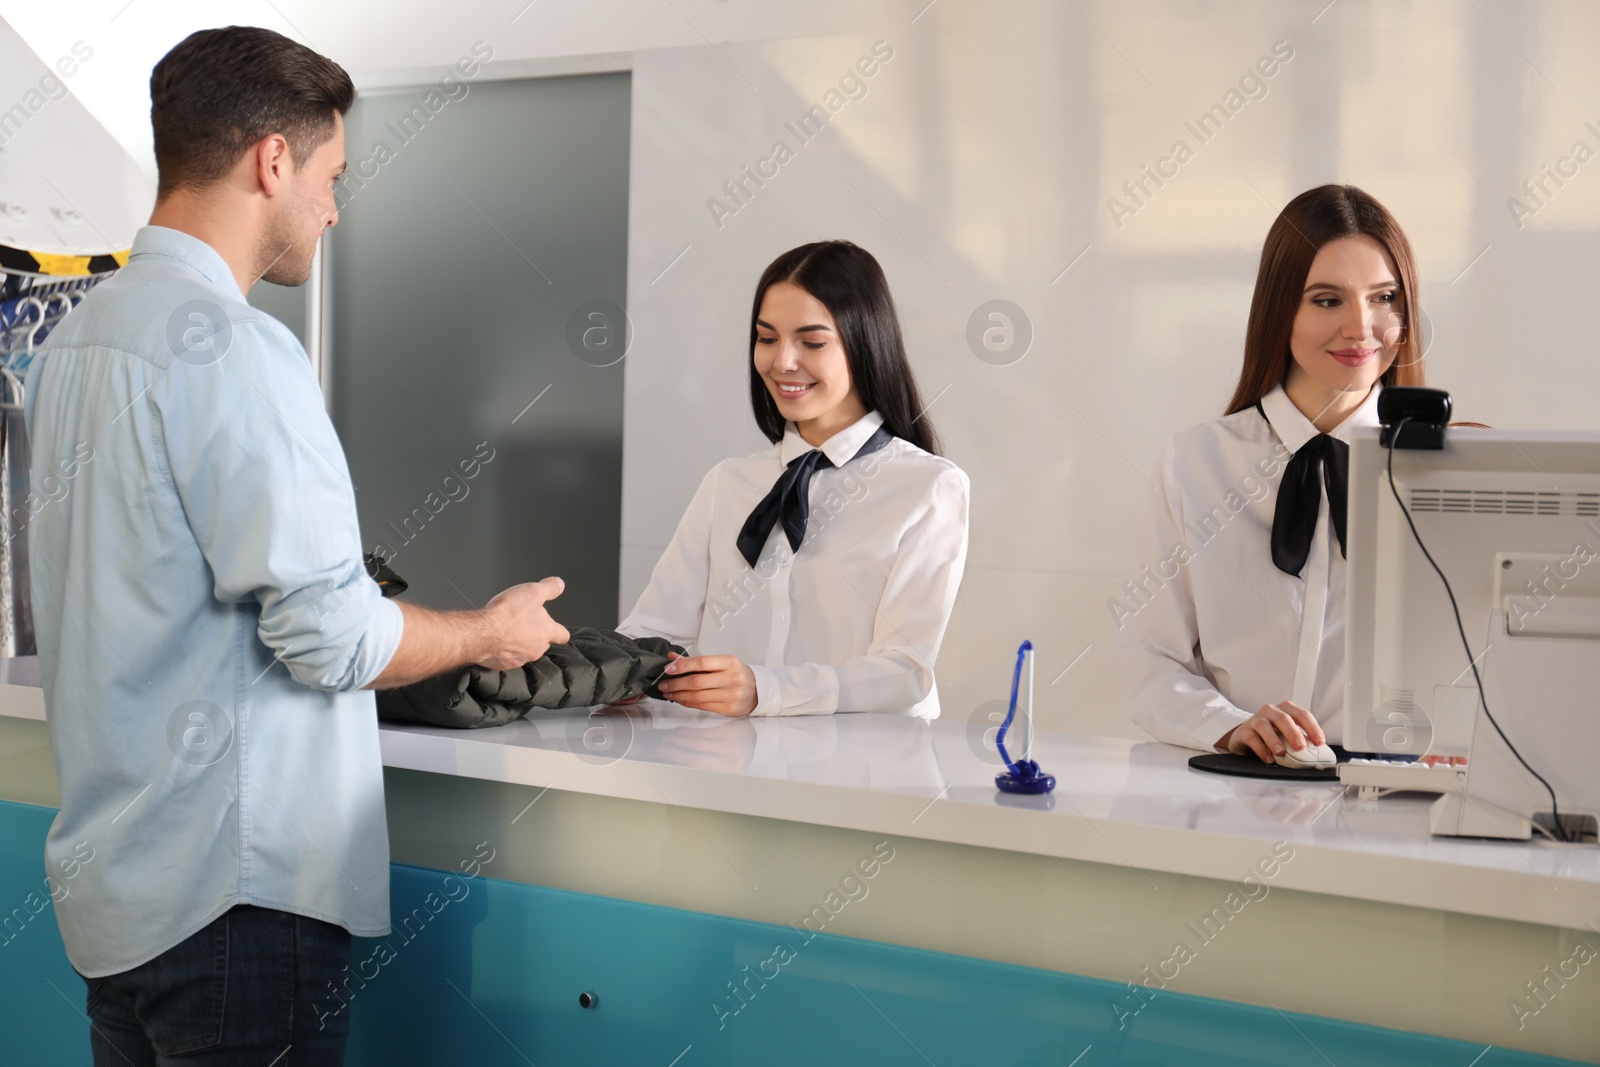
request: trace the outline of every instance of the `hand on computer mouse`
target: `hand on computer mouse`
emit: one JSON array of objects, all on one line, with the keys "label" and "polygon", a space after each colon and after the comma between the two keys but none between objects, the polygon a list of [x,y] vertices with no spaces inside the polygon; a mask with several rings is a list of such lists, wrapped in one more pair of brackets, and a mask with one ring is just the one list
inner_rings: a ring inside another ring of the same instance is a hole
[{"label": "hand on computer mouse", "polygon": [[1265,763],[1274,763],[1279,755],[1291,750],[1303,750],[1310,746],[1326,745],[1326,738],[1320,725],[1309,711],[1290,701],[1265,705],[1249,719],[1232,729],[1215,743],[1218,749],[1236,754],[1252,752]]},{"label": "hand on computer mouse", "polygon": [[1306,769],[1329,770],[1337,767],[1338,762],[1337,757],[1332,748],[1325,744],[1312,744],[1300,749],[1291,749],[1278,755],[1275,760],[1277,765],[1293,769]]}]

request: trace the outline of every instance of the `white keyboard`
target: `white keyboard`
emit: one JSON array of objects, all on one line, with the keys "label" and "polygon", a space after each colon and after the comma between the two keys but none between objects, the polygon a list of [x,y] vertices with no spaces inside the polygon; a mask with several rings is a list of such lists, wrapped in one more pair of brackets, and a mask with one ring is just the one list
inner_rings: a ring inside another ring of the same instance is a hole
[{"label": "white keyboard", "polygon": [[1442,794],[1463,791],[1466,784],[1468,767],[1446,765],[1432,766],[1417,762],[1353,758],[1339,765],[1338,774],[1342,785],[1359,787],[1358,800],[1375,799],[1380,792],[1388,790],[1403,790]]}]

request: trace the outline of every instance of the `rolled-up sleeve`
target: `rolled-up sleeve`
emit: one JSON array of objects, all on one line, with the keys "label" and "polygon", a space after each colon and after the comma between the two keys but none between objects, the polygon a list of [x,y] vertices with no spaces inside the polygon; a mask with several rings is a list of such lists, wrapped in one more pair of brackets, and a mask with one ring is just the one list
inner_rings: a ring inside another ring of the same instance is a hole
[{"label": "rolled-up sleeve", "polygon": [[157,411],[158,448],[212,576],[214,597],[220,605],[259,604],[258,637],[299,683],[321,690],[345,691],[364,688],[378,677],[398,647],[404,624],[398,606],[385,600],[364,567],[354,495],[344,456],[307,358],[292,334],[272,321],[233,322],[226,352],[216,361],[200,365],[177,360],[158,375],[149,392]]}]

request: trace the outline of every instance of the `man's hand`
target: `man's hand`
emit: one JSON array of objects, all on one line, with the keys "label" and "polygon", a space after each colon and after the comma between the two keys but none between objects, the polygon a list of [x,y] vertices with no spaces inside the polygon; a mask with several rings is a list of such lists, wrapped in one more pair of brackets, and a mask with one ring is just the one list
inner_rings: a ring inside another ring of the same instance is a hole
[{"label": "man's hand", "polygon": [[670,652],[671,661],[666,668],[666,676],[657,686],[667,698],[684,706],[732,717],[748,716],[757,706],[756,678],[750,668],[734,656],[724,655],[685,657]]},{"label": "man's hand", "polygon": [[369,688],[386,690],[411,684],[475,663],[493,670],[513,670],[544,655],[551,644],[568,642],[569,632],[550,617],[544,605],[561,594],[565,583],[557,576],[538,582],[514,586],[495,596],[483,610],[446,612],[435,611],[402,601],[395,602],[405,618],[401,641],[389,663]]},{"label": "man's hand", "polygon": [[492,598],[484,609],[484,654],[475,661],[483,667],[494,670],[511,670],[543,657],[551,644],[566,643],[570,638],[568,631],[548,614],[544,604],[562,595],[564,583],[560,577],[550,577],[540,581],[513,586]]}]

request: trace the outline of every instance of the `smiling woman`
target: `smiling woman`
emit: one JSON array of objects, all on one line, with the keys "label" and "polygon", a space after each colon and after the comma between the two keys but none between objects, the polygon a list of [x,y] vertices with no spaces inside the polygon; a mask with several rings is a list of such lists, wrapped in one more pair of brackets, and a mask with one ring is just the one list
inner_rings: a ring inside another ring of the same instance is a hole
[{"label": "smiling woman", "polygon": [[[1417,386],[1424,384],[1420,335],[1405,325],[1419,307],[1417,274],[1409,242],[1391,214],[1372,197],[1356,187],[1328,185],[1301,194],[1286,206],[1270,230],[1263,248],[1247,329],[1243,370],[1226,412],[1231,415],[1252,406],[1285,380],[1287,352],[1293,351],[1295,365],[1312,351],[1336,316],[1319,317],[1302,309],[1312,306],[1327,307],[1325,294],[1350,297],[1366,283],[1362,296],[1383,299],[1386,318],[1375,326],[1386,349],[1381,376],[1383,385]],[[1364,273],[1359,279],[1344,272],[1350,267]],[[1365,392],[1376,376],[1366,376]],[[1362,251],[1353,251],[1348,242],[1355,242]]]},{"label": "smiling woman", "polygon": [[961,578],[967,545],[968,478],[941,455],[907,359],[901,328],[883,271],[871,254],[847,241],[803,245],[777,258],[760,278],[750,318],[749,391],[756,422],[773,447],[754,456],[723,461],[706,476],[634,609],[617,629],[630,636],[656,636],[694,647],[695,655],[670,663],[660,691],[685,706],[730,716],[886,712],[938,717],[933,667]]},{"label": "smiling woman", "polygon": [[[1373,197],[1352,186],[1327,185],[1305,192],[1286,205],[1266,236],[1255,286],[1240,377],[1225,417],[1180,432],[1169,441],[1157,467],[1151,512],[1127,588],[1138,608],[1114,605],[1119,643],[1135,691],[1133,719],[1159,740],[1201,749],[1253,753],[1268,764],[1310,745],[1338,744],[1344,736],[1345,507],[1349,433],[1354,426],[1376,424],[1377,397],[1385,385],[1423,385],[1421,344],[1412,323],[1418,314],[1416,271],[1409,243],[1394,218]],[[1258,470],[1271,491],[1241,498],[1239,478]],[[1226,525],[1207,522],[1221,511]]]}]

